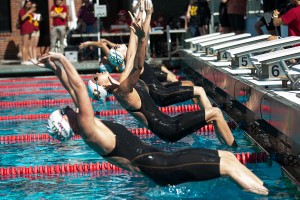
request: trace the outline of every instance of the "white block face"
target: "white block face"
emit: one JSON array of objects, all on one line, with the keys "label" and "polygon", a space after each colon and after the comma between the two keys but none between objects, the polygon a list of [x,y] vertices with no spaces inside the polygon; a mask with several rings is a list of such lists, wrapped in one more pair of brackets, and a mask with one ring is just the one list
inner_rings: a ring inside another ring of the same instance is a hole
[{"label": "white block face", "polygon": [[284,72],[280,66],[278,65],[280,64],[274,64],[272,65],[268,65],[269,71],[269,78],[286,78],[286,76]]},{"label": "white block face", "polygon": [[226,51],[222,51],[221,53],[220,51],[220,60],[230,60],[230,56],[228,55]]},{"label": "white block face", "polygon": [[245,68],[246,67],[253,67],[253,66],[250,61],[248,57],[246,56],[243,56],[239,57],[239,62],[238,63],[239,67]]}]

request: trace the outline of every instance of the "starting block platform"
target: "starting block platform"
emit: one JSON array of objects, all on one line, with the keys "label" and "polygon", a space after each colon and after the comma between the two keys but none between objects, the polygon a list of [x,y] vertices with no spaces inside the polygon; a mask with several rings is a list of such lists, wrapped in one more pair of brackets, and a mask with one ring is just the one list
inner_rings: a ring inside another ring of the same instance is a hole
[{"label": "starting block platform", "polygon": [[[249,110],[254,120],[265,120],[271,126],[283,134],[285,142],[289,145],[291,151],[296,155],[300,155],[300,134],[299,130],[300,108],[300,89],[299,85],[300,75],[300,47],[293,47],[293,45],[300,43],[300,37],[289,37],[270,41],[266,41],[269,35],[258,37],[250,37],[234,41],[221,42],[208,47],[216,51],[223,51],[227,53],[228,59],[220,59],[215,54],[209,55],[202,49],[201,53],[189,52],[185,50],[179,50],[179,52],[183,67],[191,69],[191,74],[199,74],[200,79],[205,79],[205,83],[209,82],[215,88],[219,91],[221,95],[226,95],[226,99],[231,101],[235,100],[241,103],[245,109]],[[258,78],[258,75],[266,75],[266,70],[268,75],[272,74],[276,76],[278,72],[282,77],[275,79],[268,79]],[[239,67],[235,61],[240,59],[241,64],[246,64],[250,67]],[[253,73],[253,70],[263,69],[261,73]],[[213,37],[220,37],[222,34],[215,36],[211,36],[215,41],[220,40]],[[204,39],[200,44],[199,46],[203,45]],[[195,39],[194,44],[198,44]],[[228,35],[225,37],[233,37]]]}]

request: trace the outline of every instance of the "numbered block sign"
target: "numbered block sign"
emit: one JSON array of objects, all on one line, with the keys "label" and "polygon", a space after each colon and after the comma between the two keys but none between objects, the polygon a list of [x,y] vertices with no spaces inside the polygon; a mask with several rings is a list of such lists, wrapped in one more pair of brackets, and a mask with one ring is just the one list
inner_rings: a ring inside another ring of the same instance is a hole
[{"label": "numbered block sign", "polygon": [[286,78],[286,76],[284,72],[281,67],[277,64],[273,64],[275,65],[268,65],[269,73],[269,78]]},{"label": "numbered block sign", "polygon": [[221,51],[223,52],[219,52],[218,55],[218,60],[229,60],[229,56],[228,56],[226,51]]},{"label": "numbered block sign", "polygon": [[95,17],[107,17],[107,9],[106,5],[98,5],[94,4],[94,13]]},{"label": "numbered block sign", "polygon": [[209,55],[215,55],[216,54],[216,50],[215,52],[214,50],[210,48],[206,48],[206,54]]},{"label": "numbered block sign", "polygon": [[239,64],[238,62],[239,67],[253,67],[248,57],[246,56],[242,56],[238,58],[239,60]]}]

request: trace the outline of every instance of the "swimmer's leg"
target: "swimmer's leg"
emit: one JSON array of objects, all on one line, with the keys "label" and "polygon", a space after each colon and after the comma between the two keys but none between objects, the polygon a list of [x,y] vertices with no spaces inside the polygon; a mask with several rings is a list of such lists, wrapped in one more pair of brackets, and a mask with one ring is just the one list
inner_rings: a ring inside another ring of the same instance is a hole
[{"label": "swimmer's leg", "polygon": [[226,121],[225,120],[223,115],[220,109],[215,107],[213,107],[205,109],[205,119],[207,123],[212,122],[213,122],[214,128],[216,133],[218,137],[221,142],[225,142],[228,146],[237,146],[237,145],[234,138],[232,133]]},{"label": "swimmer's leg", "polygon": [[179,80],[177,79],[175,74],[169,70],[163,65],[161,67],[161,71],[165,72],[166,74],[167,72],[167,81],[170,82],[175,82]]},{"label": "swimmer's leg", "polygon": [[[198,86],[195,86],[193,82],[191,81],[181,81],[181,85],[184,86],[190,86],[194,87],[194,94],[195,98],[192,99],[193,103],[197,104],[201,103],[199,96],[200,98],[200,92],[198,91],[196,91],[197,93],[195,94],[195,90],[197,90]],[[204,93],[205,93],[205,92],[203,89]],[[205,95],[206,97],[206,94]]]},{"label": "swimmer's leg", "polygon": [[194,96],[197,98],[198,102],[199,105],[201,109],[205,109],[213,107],[212,106],[212,105],[206,94],[205,90],[202,87],[198,86],[194,86]]},{"label": "swimmer's leg", "polygon": [[227,175],[230,177],[238,184],[247,191],[250,192],[263,195],[268,195],[268,191],[269,192],[267,188],[263,186],[263,181],[261,180],[253,173],[246,167],[238,161],[234,155],[230,152],[222,151],[218,151],[220,158],[220,174],[223,175]]}]

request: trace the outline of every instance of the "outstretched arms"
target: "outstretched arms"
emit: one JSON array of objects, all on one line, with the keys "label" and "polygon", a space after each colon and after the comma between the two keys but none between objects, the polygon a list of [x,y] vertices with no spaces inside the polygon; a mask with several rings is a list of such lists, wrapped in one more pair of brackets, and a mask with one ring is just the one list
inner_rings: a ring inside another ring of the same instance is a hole
[{"label": "outstretched arms", "polygon": [[50,58],[46,59],[48,60],[44,59],[43,62],[44,63],[35,63],[34,60],[32,60],[33,64],[34,64],[42,68],[47,68],[54,72],[54,74],[58,77],[64,88],[68,91],[71,96],[76,107],[78,107],[77,99],[73,89],[72,88],[69,83],[67,75],[64,69],[59,66],[54,62],[50,60]]},{"label": "outstretched arms", "polygon": [[[39,60],[40,63],[45,63],[47,67],[47,62],[51,65],[52,69],[54,72],[58,77],[62,83],[69,92],[73,99],[75,104],[79,109],[79,116],[81,116],[81,119],[89,120],[93,123],[94,113],[86,87],[85,83],[83,81],[75,68],[69,60],[63,55],[59,53],[49,52],[49,54],[47,55],[42,56]],[[61,68],[56,65],[55,69],[53,66],[55,60],[61,63],[63,67],[63,69],[58,69]]]},{"label": "outstretched arms", "polygon": [[105,39],[101,39],[100,41],[87,41],[80,44],[79,47],[81,49],[91,46],[95,46],[102,49],[104,52],[106,57],[108,57],[109,51],[109,47],[112,47],[116,45],[116,44],[109,41]]},{"label": "outstretched arms", "polygon": [[[137,36],[138,40],[131,48],[130,51],[134,55],[134,60],[132,60],[132,57],[126,57],[126,66],[124,72],[122,79],[120,77],[120,89],[123,93],[126,92],[128,93],[131,92],[134,86],[137,82],[144,65],[144,60],[147,46],[147,42],[146,38],[149,31],[152,11],[152,5],[147,2],[141,1],[142,5],[144,2],[145,9],[141,5],[141,11],[146,10],[146,18],[144,23],[142,27],[141,24],[141,20],[137,18],[137,23],[133,23],[131,27],[131,32]],[[129,47],[127,51],[128,53],[129,51]],[[136,54],[138,50],[138,55],[136,55]],[[126,71],[127,74],[124,73]]]},{"label": "outstretched arms", "polygon": [[139,69],[142,70],[144,66],[144,64],[147,48],[147,40],[150,27],[151,18],[152,12],[152,8],[151,4],[146,1],[145,5],[146,17],[143,26],[144,33],[144,37],[139,45],[138,51],[134,65],[135,66]]}]

